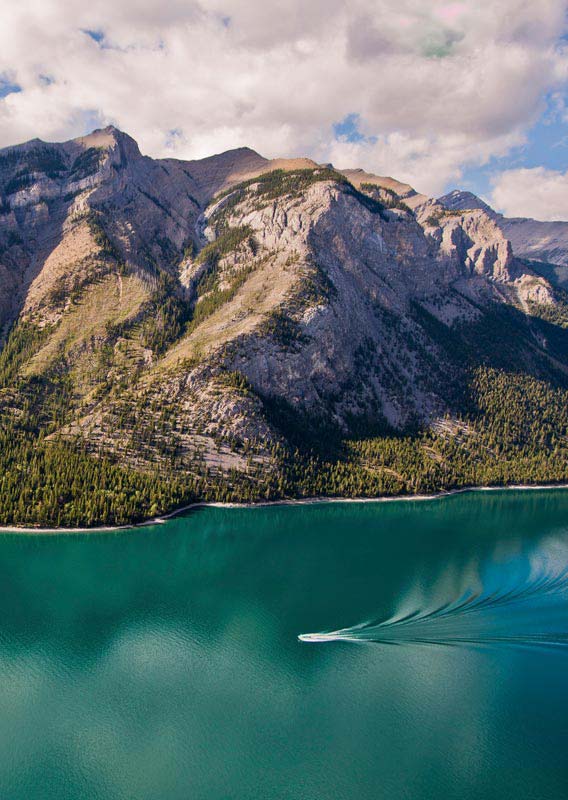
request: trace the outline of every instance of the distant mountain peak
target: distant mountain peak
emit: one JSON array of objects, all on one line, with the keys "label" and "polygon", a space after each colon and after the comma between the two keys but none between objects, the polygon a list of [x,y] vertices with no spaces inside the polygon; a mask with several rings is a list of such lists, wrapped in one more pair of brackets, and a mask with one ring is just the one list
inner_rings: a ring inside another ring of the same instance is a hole
[{"label": "distant mountain peak", "polygon": [[463,190],[456,189],[438,199],[438,202],[450,210],[464,210],[481,209],[493,217],[497,215],[495,211],[484,201],[472,192]]},{"label": "distant mountain peak", "polygon": [[107,126],[107,127],[95,130],[89,134],[77,138],[64,145],[78,145],[83,148],[87,149],[93,147],[111,150],[118,149],[123,160],[128,160],[142,157],[137,143],[131,136],[112,125]]}]

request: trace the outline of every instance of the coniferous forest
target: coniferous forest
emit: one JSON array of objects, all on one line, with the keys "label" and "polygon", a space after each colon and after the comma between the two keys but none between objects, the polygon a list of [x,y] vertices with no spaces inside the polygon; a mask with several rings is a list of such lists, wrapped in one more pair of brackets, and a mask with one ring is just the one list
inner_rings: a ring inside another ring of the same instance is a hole
[{"label": "coniferous forest", "polygon": [[155,470],[137,470],[121,466],[117,459],[91,454],[80,439],[65,440],[23,424],[4,425],[0,434],[0,525],[47,526],[78,526],[117,525],[139,522],[198,501],[259,502],[305,497],[365,497],[425,494],[483,485],[541,484],[568,482],[568,392],[538,379],[480,367],[472,383],[477,413],[439,421],[436,428],[405,434],[341,439],[329,433],[324,447],[308,434],[318,427],[310,418],[295,418],[270,408],[268,414],[276,415],[291,444],[273,448],[274,467],[269,470],[254,467],[245,474],[236,471],[222,477],[198,464],[194,472],[176,469],[175,458],[165,465],[157,462]]}]

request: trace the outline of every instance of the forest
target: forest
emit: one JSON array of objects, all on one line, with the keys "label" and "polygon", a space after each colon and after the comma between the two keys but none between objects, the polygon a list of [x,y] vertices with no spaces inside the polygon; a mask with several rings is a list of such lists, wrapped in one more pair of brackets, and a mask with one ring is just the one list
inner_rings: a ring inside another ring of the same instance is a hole
[{"label": "forest", "polygon": [[[156,465],[154,471],[141,471],[121,466],[117,459],[88,452],[81,440],[62,439],[23,414],[16,423],[4,417],[0,435],[0,525],[83,527],[130,524],[152,518],[198,501],[255,502],[317,496],[342,497],[364,497],[424,494],[482,485],[568,483],[568,391],[532,377],[481,367],[474,371],[470,385],[474,411],[459,418],[448,416],[429,428],[409,434],[350,438],[329,438],[325,452],[300,434],[303,426],[312,424],[315,432],[319,422],[295,418],[281,409],[267,408],[267,414],[278,424],[290,444],[275,444],[272,449],[273,468],[267,470],[252,466],[245,472],[234,471],[222,477],[196,461],[195,470],[177,469],[175,458]],[[244,389],[247,382],[234,376],[233,383]]]}]

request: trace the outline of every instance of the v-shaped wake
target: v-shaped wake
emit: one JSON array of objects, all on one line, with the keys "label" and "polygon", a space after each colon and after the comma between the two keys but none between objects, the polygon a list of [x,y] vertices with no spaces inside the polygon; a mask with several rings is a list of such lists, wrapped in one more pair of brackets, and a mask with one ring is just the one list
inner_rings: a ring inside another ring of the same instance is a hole
[{"label": "v-shaped wake", "polygon": [[302,634],[298,638],[305,642],[347,641],[392,644],[428,644],[451,645],[481,644],[562,647],[568,646],[568,568],[556,573],[541,573],[516,585],[493,591],[468,591],[455,600],[450,600],[429,609],[419,608],[382,620],[373,619],[342,629]]}]

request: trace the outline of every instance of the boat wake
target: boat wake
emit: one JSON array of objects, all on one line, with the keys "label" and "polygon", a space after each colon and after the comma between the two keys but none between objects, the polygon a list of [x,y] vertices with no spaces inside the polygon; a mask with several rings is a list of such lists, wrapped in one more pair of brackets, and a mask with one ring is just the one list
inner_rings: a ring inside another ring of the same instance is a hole
[{"label": "boat wake", "polygon": [[479,645],[506,645],[532,647],[536,646],[558,648],[568,647],[568,568],[554,574],[542,572],[506,588],[489,591],[467,591],[453,601],[447,601],[430,608],[418,608],[398,613],[387,619],[366,621],[350,627],[327,631],[301,634],[298,638],[306,643],[340,641],[392,644]]}]

